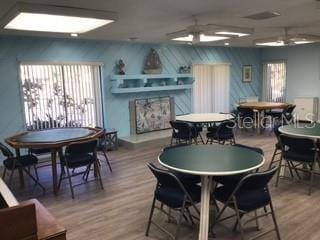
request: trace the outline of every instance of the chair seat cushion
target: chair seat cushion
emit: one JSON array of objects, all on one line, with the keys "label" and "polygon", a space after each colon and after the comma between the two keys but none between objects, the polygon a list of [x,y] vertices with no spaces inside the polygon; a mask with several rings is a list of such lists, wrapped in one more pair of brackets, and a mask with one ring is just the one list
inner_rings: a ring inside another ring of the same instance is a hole
[{"label": "chair seat cushion", "polygon": [[175,174],[184,185],[191,185],[196,184],[201,182],[201,177],[198,175],[189,174],[176,171],[172,171],[174,170],[170,171]]},{"label": "chair seat cushion", "polygon": [[94,156],[90,154],[76,154],[70,155],[66,154],[64,159],[60,162],[65,166],[66,166],[66,162],[68,163],[68,167],[71,168],[75,168],[83,166],[87,166],[88,164],[92,163],[96,160]]},{"label": "chair seat cushion", "polygon": [[29,155],[24,155],[20,156],[19,161],[16,162],[15,167],[14,165],[13,167],[15,158],[8,158],[3,161],[4,166],[8,169],[11,169],[16,168],[20,166],[24,166],[23,167],[34,165],[38,163],[38,158],[36,156],[29,154],[31,155],[27,154]]},{"label": "chair seat cushion", "polygon": [[[258,209],[270,203],[270,196],[268,192],[264,189],[258,189],[260,190],[245,191],[239,192],[236,194],[236,198],[237,204],[239,210],[248,212],[253,210]],[[214,194],[215,195],[215,199],[223,203],[225,203],[231,195],[234,189],[234,187],[230,187],[222,186],[217,188]]]},{"label": "chair seat cushion", "polygon": [[[185,195],[184,197],[184,193],[180,188],[165,186],[159,186],[156,190],[155,195],[157,200],[158,200],[163,203],[172,208],[178,208],[182,207],[183,202]],[[201,199],[201,187],[197,185],[186,185],[185,188],[191,197],[194,202],[195,203],[199,203]],[[188,202],[187,205],[189,205]]]}]

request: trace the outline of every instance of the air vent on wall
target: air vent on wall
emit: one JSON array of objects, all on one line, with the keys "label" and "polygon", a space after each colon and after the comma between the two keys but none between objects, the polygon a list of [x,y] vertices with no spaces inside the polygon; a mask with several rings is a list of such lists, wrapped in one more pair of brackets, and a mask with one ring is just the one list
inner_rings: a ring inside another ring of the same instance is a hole
[{"label": "air vent on wall", "polygon": [[245,18],[246,18],[254,20],[262,20],[269,19],[271,18],[280,16],[280,14],[276,12],[266,11],[264,12],[262,12],[246,16],[242,17]]}]

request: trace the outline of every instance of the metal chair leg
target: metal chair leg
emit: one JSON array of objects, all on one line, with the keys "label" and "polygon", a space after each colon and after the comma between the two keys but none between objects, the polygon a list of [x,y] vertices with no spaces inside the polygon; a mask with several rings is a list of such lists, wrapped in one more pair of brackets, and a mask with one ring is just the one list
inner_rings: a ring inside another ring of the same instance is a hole
[{"label": "metal chair leg", "polygon": [[257,230],[258,232],[260,230],[260,226],[257,212],[259,210],[255,210],[254,212],[256,224]]},{"label": "metal chair leg", "polygon": [[5,178],[7,169],[4,167],[3,173],[2,177],[4,181]]},{"label": "metal chair leg", "polygon": [[102,180],[99,167],[98,168],[97,161],[94,162],[94,167],[96,170],[97,176],[100,183],[101,189],[104,189]]},{"label": "metal chair leg", "polygon": [[[310,184],[309,189],[309,193],[308,191],[309,197],[311,195],[313,184],[314,177],[314,173],[313,169],[315,168],[311,167],[310,172],[311,176],[310,177],[309,186]],[[313,165],[315,165],[314,163]]]},{"label": "metal chair leg", "polygon": [[281,168],[283,159],[282,155],[279,161],[279,166],[278,167],[276,180],[275,187],[278,187],[279,180],[280,176]]},{"label": "metal chair leg", "polygon": [[39,181],[39,177],[36,165],[33,166],[34,168],[35,175],[37,180]]},{"label": "metal chair leg", "polygon": [[176,232],[175,236],[175,240],[178,240],[179,238],[180,229],[181,223],[184,213],[185,206],[186,200],[185,198],[184,201],[180,211],[180,215],[178,219]]},{"label": "metal chair leg", "polygon": [[278,240],[281,240],[281,238],[278,226],[275,215],[272,202],[270,199],[270,203],[269,206],[270,204],[271,213],[274,224],[277,237]]},{"label": "metal chair leg", "polygon": [[9,181],[9,186],[12,184],[13,176],[15,169],[12,169],[10,174]]},{"label": "metal chair leg", "polygon": [[151,208],[148,221],[147,228],[145,234],[145,236],[148,236],[149,234],[150,227],[151,223],[154,210],[155,206],[156,199],[154,195]]},{"label": "metal chair leg", "polygon": [[72,196],[72,199],[74,199],[74,194],[72,182],[69,168],[67,166],[66,173],[67,171],[67,176],[69,183],[70,188]]},{"label": "metal chair leg", "polygon": [[107,163],[110,170],[111,173],[112,171],[112,170],[109,160],[105,151],[102,151],[106,160]]},{"label": "metal chair leg", "polygon": [[239,208],[238,210],[236,199],[234,199],[234,202],[235,210],[238,222],[239,230],[240,230],[241,240],[244,240],[244,232],[241,220],[241,215],[240,217]]},{"label": "metal chair leg", "polygon": [[272,167],[273,163],[274,160],[276,155],[277,149],[276,147],[274,151],[274,152],[269,165],[269,169]]}]

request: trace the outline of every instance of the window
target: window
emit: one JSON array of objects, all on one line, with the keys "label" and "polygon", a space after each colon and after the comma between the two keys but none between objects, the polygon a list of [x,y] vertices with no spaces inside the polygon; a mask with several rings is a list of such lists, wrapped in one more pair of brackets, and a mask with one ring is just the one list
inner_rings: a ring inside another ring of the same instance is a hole
[{"label": "window", "polygon": [[20,67],[21,82],[23,97],[24,109],[26,125],[28,130],[33,130],[37,129],[61,127],[92,127],[102,124],[102,107],[101,98],[100,75],[100,66],[95,64],[26,64],[22,63]]},{"label": "window", "polygon": [[229,112],[230,109],[229,104],[229,96],[230,74],[230,65],[226,63],[227,64],[196,64],[193,66],[193,70],[195,81],[193,88],[193,112],[196,113],[225,112]]},{"label": "window", "polygon": [[265,101],[276,102],[284,102],[285,100],[285,96],[286,74],[286,64],[283,60],[278,62],[270,62],[264,63],[263,68],[263,98]]}]

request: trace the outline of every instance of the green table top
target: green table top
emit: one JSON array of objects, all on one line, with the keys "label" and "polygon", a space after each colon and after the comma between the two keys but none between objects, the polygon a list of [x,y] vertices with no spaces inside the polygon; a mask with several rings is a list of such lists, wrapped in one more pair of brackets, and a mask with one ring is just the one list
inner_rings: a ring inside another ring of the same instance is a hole
[{"label": "green table top", "polygon": [[191,146],[186,146],[169,149],[161,153],[158,158],[160,163],[167,168],[182,172],[199,175],[210,175],[214,176],[225,175],[231,175],[251,171],[263,165],[264,161],[264,157],[260,154],[248,149],[227,145],[189,145]]},{"label": "green table top", "polygon": [[300,137],[304,137],[316,139],[320,139],[320,124],[318,123],[296,123],[294,124],[282,126],[279,129],[280,132],[286,135],[290,135]]},{"label": "green table top", "polygon": [[62,128],[64,129],[58,128],[60,129],[49,129],[37,131],[30,131],[25,134],[20,135],[15,138],[17,142],[38,143],[58,142],[86,137],[94,133],[95,132],[91,130],[86,128]]}]

